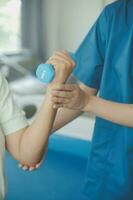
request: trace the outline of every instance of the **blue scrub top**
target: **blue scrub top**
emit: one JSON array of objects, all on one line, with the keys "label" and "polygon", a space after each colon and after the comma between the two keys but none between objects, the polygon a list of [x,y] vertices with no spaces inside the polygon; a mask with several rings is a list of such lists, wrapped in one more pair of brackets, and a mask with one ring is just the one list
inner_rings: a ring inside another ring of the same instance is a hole
[{"label": "blue scrub top", "polygon": [[[133,0],[119,0],[114,3],[109,5],[105,8],[92,28],[78,49],[76,53],[77,66],[73,72],[74,76],[86,85],[93,88],[96,88],[100,91],[99,96],[104,99],[122,103],[133,104]],[[133,200],[133,128],[128,128],[128,127],[119,125],[97,117],[96,120],[89,159],[88,163],[85,190],[89,200]]]}]

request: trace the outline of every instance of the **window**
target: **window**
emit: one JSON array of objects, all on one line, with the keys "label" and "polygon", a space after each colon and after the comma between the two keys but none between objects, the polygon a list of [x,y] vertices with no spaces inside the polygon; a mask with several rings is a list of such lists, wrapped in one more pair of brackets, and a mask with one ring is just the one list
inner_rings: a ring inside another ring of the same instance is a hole
[{"label": "window", "polygon": [[21,1],[19,0],[0,0],[0,52],[6,52],[19,51],[21,47],[21,40],[20,25],[21,7]]}]

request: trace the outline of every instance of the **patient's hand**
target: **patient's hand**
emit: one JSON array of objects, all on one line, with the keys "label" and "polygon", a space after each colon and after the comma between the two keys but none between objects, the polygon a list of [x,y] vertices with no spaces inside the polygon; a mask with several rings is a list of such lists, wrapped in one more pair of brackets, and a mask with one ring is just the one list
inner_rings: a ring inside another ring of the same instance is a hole
[{"label": "patient's hand", "polygon": [[55,72],[55,77],[53,81],[53,83],[65,83],[68,78],[73,70],[75,66],[75,63],[70,56],[66,51],[62,51],[60,52],[56,52],[49,58],[47,62],[48,64],[52,64],[54,66]]},{"label": "patient's hand", "polygon": [[34,166],[29,166],[19,163],[18,167],[25,171],[30,171],[37,170],[41,165],[43,161],[42,159],[40,162],[41,163],[39,163]]}]

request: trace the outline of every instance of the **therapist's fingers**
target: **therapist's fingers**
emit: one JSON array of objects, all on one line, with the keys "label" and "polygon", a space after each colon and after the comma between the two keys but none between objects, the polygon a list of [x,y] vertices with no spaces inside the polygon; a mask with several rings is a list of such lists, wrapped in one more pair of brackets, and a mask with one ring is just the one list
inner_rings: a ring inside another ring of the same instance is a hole
[{"label": "therapist's fingers", "polygon": [[54,97],[51,99],[53,103],[53,108],[56,109],[63,107],[68,108],[72,108],[72,102],[70,98],[64,98],[58,97]]},{"label": "therapist's fingers", "polygon": [[59,86],[58,84],[56,88],[55,86],[55,91],[56,89],[59,90],[63,91],[61,90],[66,91],[72,91],[78,86],[75,84],[60,84]]},{"label": "therapist's fingers", "polygon": [[76,86],[76,84],[50,84],[48,87],[49,91],[48,89],[49,92],[56,91],[72,91]]},{"label": "therapist's fingers", "polygon": [[51,93],[52,97],[56,97],[69,98],[67,99],[71,98],[70,99],[72,98],[74,94],[73,95],[73,91],[52,91]]},{"label": "therapist's fingers", "polygon": [[54,104],[53,107],[55,109],[64,108],[73,109],[75,108],[72,108],[71,103],[67,102],[69,103],[62,103]]},{"label": "therapist's fingers", "polygon": [[71,101],[76,95],[76,90],[77,86],[71,84],[67,84],[67,85],[58,86],[57,88],[53,88],[55,89],[51,91],[51,98],[52,102],[56,103],[54,104],[59,104],[60,102],[60,104],[64,103],[65,104],[71,102]]},{"label": "therapist's fingers", "polygon": [[65,103],[63,104],[68,103],[70,102],[70,98],[66,98],[56,97],[52,97],[51,99],[53,103],[58,104],[60,104]]}]

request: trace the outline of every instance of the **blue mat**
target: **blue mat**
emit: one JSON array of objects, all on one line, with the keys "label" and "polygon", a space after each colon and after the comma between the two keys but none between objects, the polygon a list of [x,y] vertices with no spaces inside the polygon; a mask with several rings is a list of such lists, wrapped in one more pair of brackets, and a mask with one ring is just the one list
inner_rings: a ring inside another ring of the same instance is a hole
[{"label": "blue mat", "polygon": [[52,136],[49,142],[49,148],[48,153],[44,162],[40,168],[36,171],[32,172],[27,172],[23,171],[17,167],[17,163],[7,154],[6,159],[6,171],[8,179],[8,192],[6,200],[38,200],[36,199],[43,200],[88,200],[88,198],[83,195],[82,191],[84,184],[84,180],[86,169],[87,158],[89,153],[90,146],[89,142],[81,140],[74,139],[56,135]]}]

